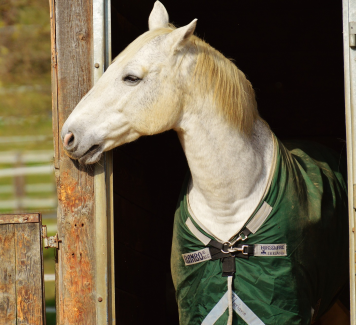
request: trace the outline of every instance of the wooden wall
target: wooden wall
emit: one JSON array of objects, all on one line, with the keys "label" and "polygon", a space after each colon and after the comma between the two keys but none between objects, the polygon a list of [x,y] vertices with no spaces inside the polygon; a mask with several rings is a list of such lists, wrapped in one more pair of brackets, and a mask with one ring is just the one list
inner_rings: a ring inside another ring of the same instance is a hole
[{"label": "wooden wall", "polygon": [[71,1],[67,0],[50,0],[52,55],[52,62],[53,130],[55,150],[55,157],[54,161],[58,196],[58,235],[62,241],[59,247],[56,266],[56,298],[57,324],[96,324],[96,304],[99,303],[96,294],[95,269],[95,258],[94,185],[93,168],[80,166],[65,155],[61,144],[60,135],[61,128],[66,119],[79,101],[90,89],[93,85],[93,65],[92,0],[86,0]]},{"label": "wooden wall", "polygon": [[33,324],[40,325],[45,324],[44,286],[43,279],[43,262],[41,228],[42,223],[40,214],[24,214],[20,215],[0,215],[0,325]]}]

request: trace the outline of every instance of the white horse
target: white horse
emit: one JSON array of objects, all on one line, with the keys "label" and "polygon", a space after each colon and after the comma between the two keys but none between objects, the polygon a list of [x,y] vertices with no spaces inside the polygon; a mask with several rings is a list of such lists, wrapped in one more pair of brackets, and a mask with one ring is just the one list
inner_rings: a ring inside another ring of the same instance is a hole
[{"label": "white horse", "polygon": [[275,150],[275,140],[270,128],[259,116],[252,86],[243,73],[229,60],[216,50],[193,34],[197,23],[196,19],[186,26],[177,29],[169,24],[168,13],[162,4],[157,1],[149,17],[149,30],[134,41],[117,57],[94,87],[80,102],[63,125],[62,134],[63,145],[69,156],[84,164],[95,164],[104,152],[133,141],[141,136],[157,134],[172,129],[176,131],[186,156],[191,174],[191,180],[189,184],[189,198],[190,210],[197,224],[218,241],[227,243],[241,230],[260,203],[269,187],[274,170]]}]

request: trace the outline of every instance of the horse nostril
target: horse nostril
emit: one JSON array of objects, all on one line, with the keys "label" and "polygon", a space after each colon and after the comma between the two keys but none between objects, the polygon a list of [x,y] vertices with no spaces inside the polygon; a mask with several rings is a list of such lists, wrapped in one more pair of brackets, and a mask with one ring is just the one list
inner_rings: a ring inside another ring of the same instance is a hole
[{"label": "horse nostril", "polygon": [[65,135],[63,142],[65,147],[70,147],[74,142],[74,136],[70,131],[69,133]]}]

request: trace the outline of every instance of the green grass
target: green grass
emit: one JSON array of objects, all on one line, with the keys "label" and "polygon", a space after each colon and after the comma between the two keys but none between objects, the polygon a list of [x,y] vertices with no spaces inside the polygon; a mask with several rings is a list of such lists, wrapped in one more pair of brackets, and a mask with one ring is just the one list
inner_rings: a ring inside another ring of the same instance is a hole
[{"label": "green grass", "polygon": [[[0,136],[7,136],[5,137],[14,136],[43,135],[47,135],[52,137],[52,122],[50,114],[51,114],[51,106],[49,106],[47,113],[43,116],[28,117],[22,121],[21,118],[24,116],[18,116],[18,120],[16,119],[12,120],[11,118],[2,117],[0,121]],[[32,145],[40,145],[48,149],[53,148],[53,143],[50,138],[50,141],[36,143],[32,143]],[[6,145],[2,144],[0,146],[8,146],[8,150],[12,150],[13,144]],[[26,145],[22,144],[17,145],[22,149],[26,149]]]}]

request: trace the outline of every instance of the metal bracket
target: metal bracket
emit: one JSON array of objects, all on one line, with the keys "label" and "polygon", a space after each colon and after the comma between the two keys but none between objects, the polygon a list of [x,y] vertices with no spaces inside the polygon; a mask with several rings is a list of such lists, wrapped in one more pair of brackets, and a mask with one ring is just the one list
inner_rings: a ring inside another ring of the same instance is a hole
[{"label": "metal bracket", "polygon": [[352,47],[356,47],[356,22],[349,22],[349,46]]},{"label": "metal bracket", "polygon": [[42,236],[45,249],[46,248],[54,248],[58,249],[59,247],[59,242],[61,242],[62,241],[58,238],[58,234],[57,233],[53,236],[47,237],[47,227],[46,225],[42,225]]}]

